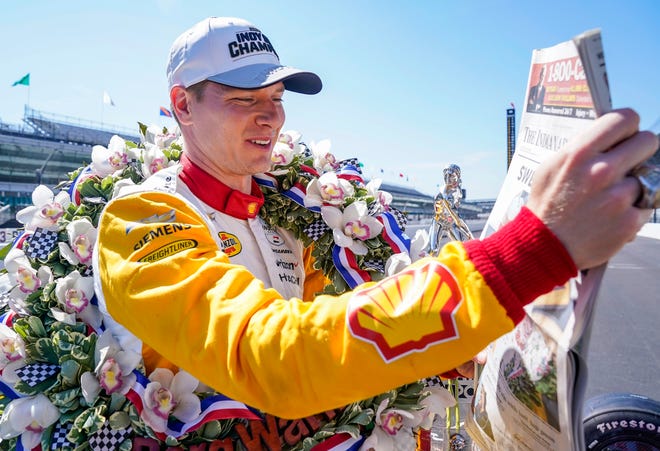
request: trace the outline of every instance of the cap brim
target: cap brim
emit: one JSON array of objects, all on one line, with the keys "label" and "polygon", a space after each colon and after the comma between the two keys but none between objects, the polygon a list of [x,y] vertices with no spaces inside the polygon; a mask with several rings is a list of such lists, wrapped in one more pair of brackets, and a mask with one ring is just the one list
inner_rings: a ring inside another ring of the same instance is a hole
[{"label": "cap brim", "polygon": [[256,89],[265,87],[278,82],[283,82],[286,90],[306,94],[316,94],[322,90],[322,81],[316,74],[291,67],[268,64],[254,64],[235,69],[224,73],[209,77],[206,79],[219,83],[237,88],[246,89]]}]

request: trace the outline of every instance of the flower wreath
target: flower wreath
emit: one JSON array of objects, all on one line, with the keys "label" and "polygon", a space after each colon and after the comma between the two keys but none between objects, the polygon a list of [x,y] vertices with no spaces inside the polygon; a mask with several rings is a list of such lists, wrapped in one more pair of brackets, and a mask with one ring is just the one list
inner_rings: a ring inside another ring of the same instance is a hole
[{"label": "flower wreath", "polygon": [[[16,449],[104,449],[131,450],[136,439],[149,438],[165,446],[187,448],[231,436],[235,423],[258,417],[258,413],[217,393],[204,391],[194,378],[182,370],[175,375],[162,367],[147,376],[140,356],[122,348],[106,330],[94,294],[91,260],[101,211],[122,184],[138,184],[157,171],[177,163],[183,150],[180,135],[139,123],[142,143],[134,143],[114,136],[107,147],[93,146],[92,163],[69,174],[69,179],[59,184],[57,194],[41,184],[32,194],[33,205],[17,212],[17,220],[25,225],[22,234],[0,252],[5,267],[0,282],[0,443]],[[306,146],[295,131],[281,134],[273,152],[273,171],[256,177],[266,197],[260,215],[271,225],[289,229],[307,245],[314,243],[315,263],[331,282],[324,291],[338,294],[364,281],[380,279],[425,246],[423,237],[412,241],[404,235],[405,217],[390,206],[391,195],[378,190],[379,182],[364,183],[357,160],[337,162],[329,150],[329,140]],[[391,449],[414,439],[413,431],[423,424],[429,428],[433,413],[440,413],[454,400],[440,387],[429,387],[420,381],[348,406],[314,434],[288,449],[309,450],[331,437],[343,439],[346,444],[363,442],[363,448]],[[246,413],[241,419],[222,415],[223,402]],[[407,449],[414,448],[414,442],[403,445]]]}]

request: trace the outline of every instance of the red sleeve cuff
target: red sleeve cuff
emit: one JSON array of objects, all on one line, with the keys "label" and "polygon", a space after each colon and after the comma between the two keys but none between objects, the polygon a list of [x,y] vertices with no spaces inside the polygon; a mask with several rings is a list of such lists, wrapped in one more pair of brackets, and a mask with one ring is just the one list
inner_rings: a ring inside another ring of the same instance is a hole
[{"label": "red sleeve cuff", "polygon": [[564,246],[549,228],[527,208],[523,207],[517,217],[484,240],[474,240],[464,243],[468,255],[512,320],[517,324],[524,316],[523,306],[531,302],[539,296],[548,292],[556,286],[561,285],[577,274],[577,269],[570,255]]}]

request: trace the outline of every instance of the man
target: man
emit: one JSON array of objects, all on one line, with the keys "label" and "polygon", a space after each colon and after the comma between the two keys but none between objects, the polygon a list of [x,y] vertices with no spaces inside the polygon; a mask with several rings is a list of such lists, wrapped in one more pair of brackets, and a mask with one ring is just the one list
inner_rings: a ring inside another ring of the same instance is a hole
[{"label": "man", "polygon": [[[523,316],[523,306],[576,274],[577,270],[601,264],[633,238],[650,214],[632,206],[641,189],[635,179],[625,175],[636,165],[646,160],[657,146],[655,135],[637,132],[638,118],[632,110],[620,110],[597,120],[592,129],[538,169],[529,202],[520,215],[488,239],[447,245],[437,257],[421,259],[398,275],[338,296],[317,295],[325,282],[323,274],[312,269],[311,253],[286,230],[272,230],[257,214],[263,198],[251,176],[270,168],[270,155],[285,119],[281,98],[286,90],[309,94],[320,92],[322,82],[316,75],[281,65],[272,44],[257,27],[240,19],[209,18],[177,38],[169,54],[168,73],[172,110],[178,119],[185,144],[180,167],[160,171],[139,191],[131,190],[108,204],[100,221],[95,268],[99,294],[113,318],[141,342],[147,373],[157,367],[182,368],[222,394],[282,418],[299,418],[359,401],[421,378],[450,371],[473,357],[491,341],[510,330]],[[391,303],[408,303],[413,307],[385,313],[377,307],[384,299]],[[422,321],[414,314],[423,303],[439,321]],[[240,243],[240,251],[223,252],[223,236]],[[281,277],[277,259],[285,260],[289,277]],[[456,310],[444,308],[451,299]]]},{"label": "man", "polygon": [[539,73],[538,78],[537,84],[531,87],[528,99],[528,106],[527,111],[532,112],[538,112],[543,105],[545,94],[546,89],[544,85],[545,75],[545,66],[542,66]]}]

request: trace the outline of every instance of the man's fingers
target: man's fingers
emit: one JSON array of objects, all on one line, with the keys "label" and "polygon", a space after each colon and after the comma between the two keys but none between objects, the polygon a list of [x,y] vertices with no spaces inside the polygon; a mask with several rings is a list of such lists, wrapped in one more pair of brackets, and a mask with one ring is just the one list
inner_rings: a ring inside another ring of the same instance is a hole
[{"label": "man's fingers", "polygon": [[619,109],[606,114],[595,120],[586,133],[582,133],[576,137],[572,147],[579,150],[579,156],[586,159],[590,159],[604,152],[606,152],[620,142],[633,135],[638,131],[639,121],[639,116],[633,109]]},{"label": "man's fingers", "polygon": [[648,160],[654,154],[658,147],[658,137],[653,133],[648,131],[644,131],[635,134],[617,145],[604,155],[603,158],[616,169],[615,178],[619,178],[629,174],[631,170]]}]

